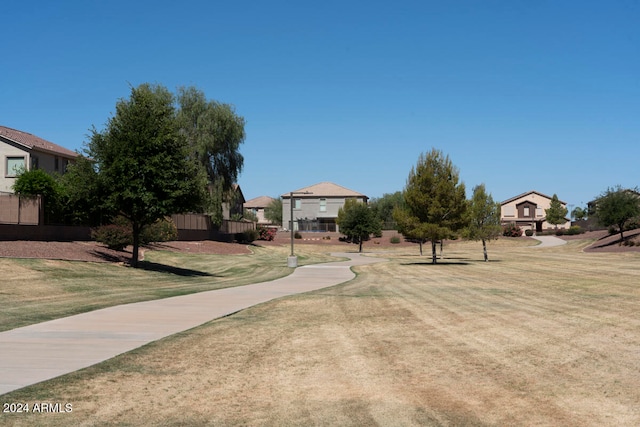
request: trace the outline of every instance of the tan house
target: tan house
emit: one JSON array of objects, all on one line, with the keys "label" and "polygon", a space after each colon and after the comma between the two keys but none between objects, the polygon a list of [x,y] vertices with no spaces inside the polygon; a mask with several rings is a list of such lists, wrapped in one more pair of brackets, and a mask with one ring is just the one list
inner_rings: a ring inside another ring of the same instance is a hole
[{"label": "tan house", "polygon": [[244,211],[244,207],[245,199],[242,190],[238,184],[233,184],[230,190],[226,196],[222,204],[222,215],[223,219],[227,220],[232,219],[236,216],[242,216]]},{"label": "tan house", "polygon": [[263,225],[269,225],[273,223],[265,217],[265,210],[270,204],[277,199],[267,196],[260,196],[249,200],[244,203],[244,208],[250,211],[255,214],[258,220],[258,224]]},{"label": "tan house", "polygon": [[[535,191],[530,191],[501,202],[501,224],[507,224],[514,223],[524,230],[531,229],[537,232],[549,229],[556,229],[555,225],[549,224],[546,220],[546,214],[545,210],[549,209],[552,198],[542,193]],[[568,229],[571,224],[570,219],[566,218],[566,223],[557,225],[557,228],[564,229]],[[561,205],[566,208],[566,202],[560,201]]]},{"label": "tan house", "polygon": [[71,162],[77,157],[77,153],[29,133],[2,126],[0,126],[0,192],[13,193],[13,186],[18,171],[39,168],[51,173],[64,173],[69,162]]},{"label": "tan house", "polygon": [[[303,231],[328,231],[332,232],[339,231],[336,222],[339,209],[344,206],[346,199],[355,199],[367,203],[368,196],[330,182],[323,182],[311,186],[302,188],[282,195],[283,205],[283,227]],[[293,222],[291,218],[292,198],[293,200]]]}]

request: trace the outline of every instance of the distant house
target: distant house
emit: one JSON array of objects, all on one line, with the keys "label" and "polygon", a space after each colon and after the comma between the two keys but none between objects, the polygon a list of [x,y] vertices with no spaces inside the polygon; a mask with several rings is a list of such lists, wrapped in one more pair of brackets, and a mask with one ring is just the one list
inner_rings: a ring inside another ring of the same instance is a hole
[{"label": "distant house", "polygon": [[[344,206],[346,199],[355,199],[367,203],[368,197],[365,195],[330,182],[323,182],[311,186],[302,188],[282,195],[283,205],[283,227],[296,230],[305,231],[339,231],[336,221],[339,209]],[[292,197],[293,199],[293,222],[291,217]]]},{"label": "distant house", "polygon": [[[523,229],[531,229],[538,232],[548,229],[556,228],[555,225],[549,224],[546,220],[546,214],[545,210],[549,209],[552,198],[542,193],[535,191],[530,191],[501,202],[501,224],[507,224],[514,223]],[[571,224],[570,218],[566,218],[567,221],[563,224],[559,224],[557,228],[568,229]],[[560,201],[562,205],[566,208],[566,202]]]},{"label": "distant house", "polygon": [[13,185],[20,170],[30,170],[38,168],[51,173],[56,172],[61,174],[65,172],[68,164],[74,160],[78,154],[73,151],[26,132],[21,131],[6,127],[0,125],[0,192],[13,192]]},{"label": "distant house", "polygon": [[255,214],[258,220],[258,224],[263,225],[268,225],[273,223],[265,217],[265,210],[275,199],[271,197],[267,196],[260,196],[249,200],[244,203],[244,208],[250,211]]},{"label": "distant house", "polygon": [[244,212],[244,207],[245,199],[241,189],[238,184],[233,184],[230,190],[227,194],[222,204],[222,217],[226,220],[233,219],[234,216],[241,216]]}]

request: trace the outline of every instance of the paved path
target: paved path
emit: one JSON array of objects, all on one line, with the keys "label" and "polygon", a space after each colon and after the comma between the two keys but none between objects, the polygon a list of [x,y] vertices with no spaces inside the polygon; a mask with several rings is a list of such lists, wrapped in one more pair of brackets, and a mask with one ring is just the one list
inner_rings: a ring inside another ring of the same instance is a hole
[{"label": "paved path", "polygon": [[533,248],[541,248],[559,246],[563,245],[568,242],[555,236],[533,236],[531,237],[541,242],[540,244],[532,247]]},{"label": "paved path", "polygon": [[289,276],[272,281],[169,298],[117,306],[19,328],[0,333],[0,395],[33,384],[90,366],[162,338],[200,325],[209,321],[276,298],[310,291],[343,283],[356,277],[349,267],[383,261],[382,259],[365,257],[352,253],[337,253],[332,255],[348,257],[349,261],[335,262],[299,267]]}]

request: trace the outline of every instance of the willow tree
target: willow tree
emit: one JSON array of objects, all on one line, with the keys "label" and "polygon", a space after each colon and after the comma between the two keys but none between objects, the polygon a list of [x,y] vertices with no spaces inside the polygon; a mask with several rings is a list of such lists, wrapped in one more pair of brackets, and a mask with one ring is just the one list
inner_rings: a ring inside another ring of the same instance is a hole
[{"label": "willow tree", "polygon": [[203,92],[194,87],[183,87],[178,89],[177,99],[179,107],[177,116],[179,121],[180,131],[186,139],[192,155],[205,170],[208,178],[210,192],[208,204],[210,213],[214,222],[220,223],[222,219],[222,203],[227,200],[235,183],[243,167],[244,159],[239,150],[240,145],[245,141],[244,118],[237,115],[233,106],[213,100],[208,100]]},{"label": "willow tree", "polygon": [[502,232],[502,228],[500,222],[500,204],[495,202],[490,194],[486,192],[485,185],[481,184],[473,188],[473,195],[469,205],[468,216],[468,225],[466,231],[466,237],[472,240],[482,240],[484,261],[488,261],[487,247],[486,242],[489,240],[497,239]]},{"label": "willow tree", "polygon": [[420,155],[416,166],[411,168],[403,194],[406,206],[394,209],[394,218],[398,224],[399,231],[407,238],[416,239],[420,242],[430,241],[432,245],[432,263],[437,263],[436,247],[439,241],[453,236],[466,225],[466,216],[467,204],[464,183],[459,182],[459,171],[452,163],[449,157],[444,155],[440,150],[432,149],[429,153]]}]

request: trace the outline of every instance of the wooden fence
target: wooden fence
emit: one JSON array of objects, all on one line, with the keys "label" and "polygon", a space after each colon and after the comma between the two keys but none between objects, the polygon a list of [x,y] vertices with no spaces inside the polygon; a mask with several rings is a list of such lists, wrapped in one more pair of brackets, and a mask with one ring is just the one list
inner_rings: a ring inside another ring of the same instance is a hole
[{"label": "wooden fence", "polygon": [[254,222],[223,220],[221,227],[216,227],[208,216],[203,214],[176,214],[171,217],[178,231],[178,240],[186,240],[188,241],[203,240],[233,241],[235,234],[250,230],[255,230],[256,226]]},{"label": "wooden fence", "polygon": [[23,197],[13,194],[0,194],[0,224],[40,225],[42,216],[42,201],[40,196],[30,197]]}]

